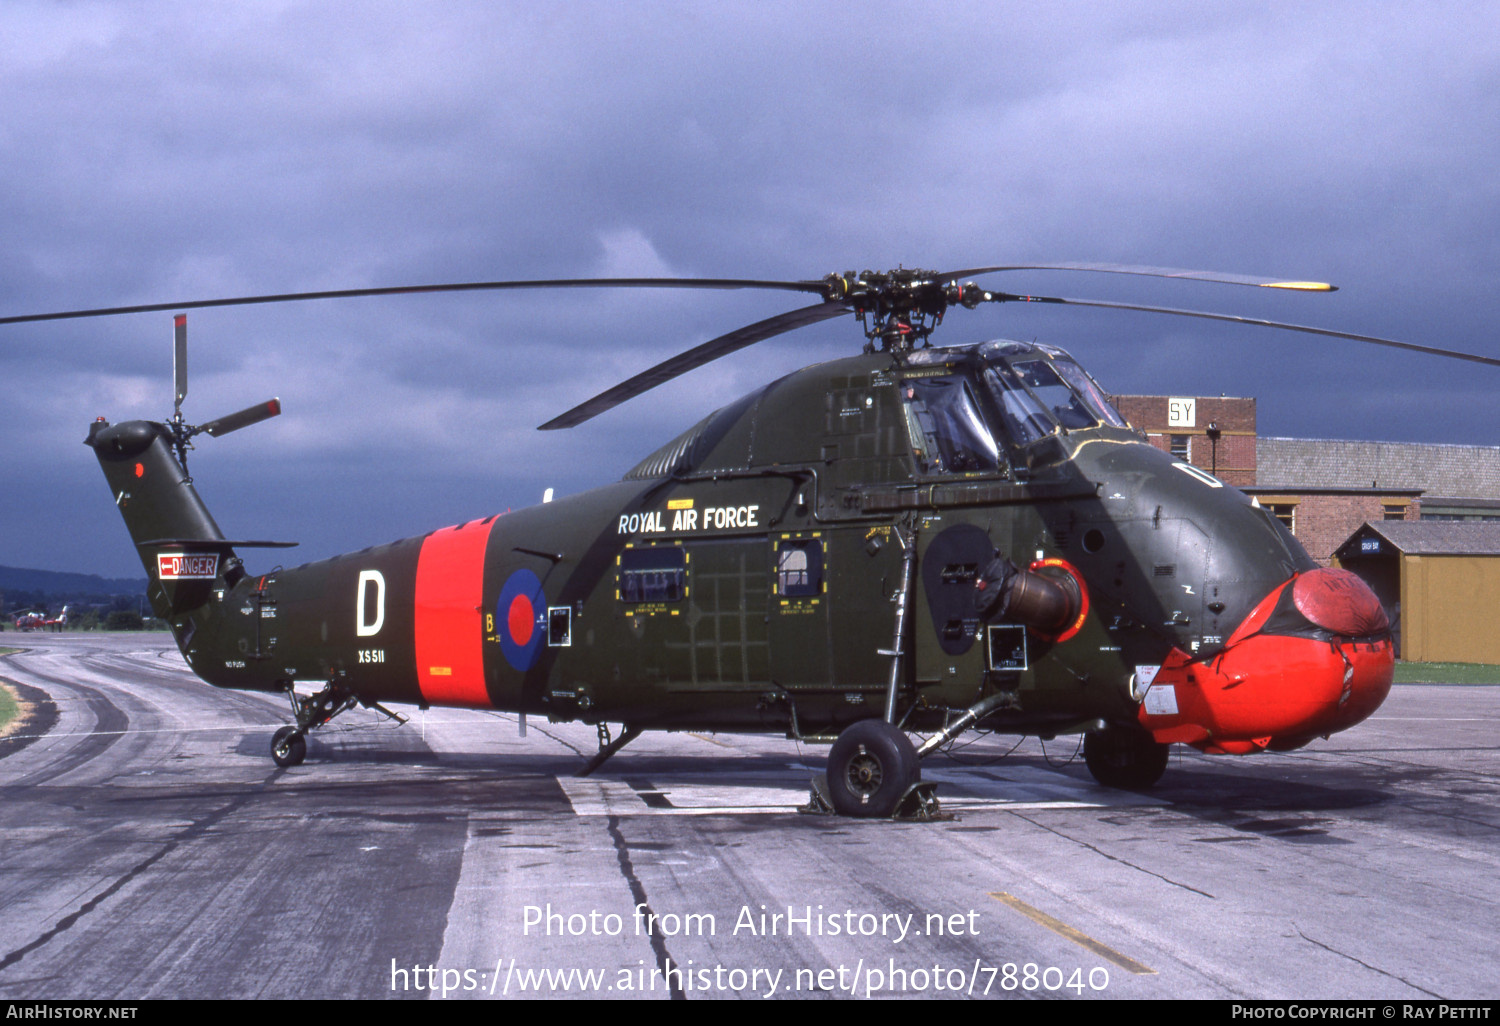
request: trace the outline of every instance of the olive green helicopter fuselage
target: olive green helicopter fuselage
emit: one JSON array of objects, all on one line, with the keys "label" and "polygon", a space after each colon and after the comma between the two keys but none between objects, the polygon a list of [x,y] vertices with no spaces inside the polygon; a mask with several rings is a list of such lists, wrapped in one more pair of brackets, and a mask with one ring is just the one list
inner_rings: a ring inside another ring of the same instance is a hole
[{"label": "olive green helicopter fuselage", "polygon": [[1048,346],[1005,341],[855,356],[799,370],[710,415],[607,487],[321,561],[257,574],[218,530],[173,452],[170,426],[142,421],[94,425],[90,438],[152,580],[149,595],[196,674],[217,687],[292,693],[300,736],[352,703],[471,707],[626,726],[626,730],[773,731],[803,738],[829,738],[865,720],[932,735],[922,754],[971,725],[1020,734],[1086,733],[1112,739],[1113,762],[1127,766],[1177,740],[1219,753],[1293,747],[1367,717],[1390,688],[1390,637],[1374,627],[1364,637],[1296,615],[1290,584],[1321,571],[1281,523],[1238,490],[1146,443],[1071,356]]}]

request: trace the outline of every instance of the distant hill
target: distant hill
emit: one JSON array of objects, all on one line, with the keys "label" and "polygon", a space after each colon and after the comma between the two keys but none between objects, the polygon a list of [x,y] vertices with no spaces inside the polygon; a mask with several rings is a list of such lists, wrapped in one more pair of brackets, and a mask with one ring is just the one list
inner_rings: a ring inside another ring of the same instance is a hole
[{"label": "distant hill", "polygon": [[0,566],[0,592],[27,592],[58,596],[93,596],[140,595],[145,594],[148,583],[146,579],[113,579],[86,574],[17,568]]}]

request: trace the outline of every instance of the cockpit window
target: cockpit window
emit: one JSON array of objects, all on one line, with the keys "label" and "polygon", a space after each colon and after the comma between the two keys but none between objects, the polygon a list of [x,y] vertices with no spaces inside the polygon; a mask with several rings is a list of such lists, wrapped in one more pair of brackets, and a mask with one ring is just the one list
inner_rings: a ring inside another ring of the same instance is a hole
[{"label": "cockpit window", "polygon": [[1012,368],[1021,381],[1052,414],[1063,427],[1070,429],[1089,428],[1097,425],[1098,420],[1079,395],[1074,392],[1058,373],[1051,361],[1043,359],[1027,360],[1012,363]]},{"label": "cockpit window", "polygon": [[1100,388],[1083,368],[1069,359],[1054,358],[1053,367],[1092,412],[1098,421],[1110,426],[1124,428],[1128,425],[1109,402]]},{"label": "cockpit window", "polygon": [[923,350],[911,354],[900,384],[911,442],[920,474],[982,473],[1009,470],[1006,454],[1016,447],[1026,447],[1064,431],[1105,427],[1128,428],[1094,380],[1064,351],[1037,344],[997,341],[975,347]]},{"label": "cockpit window", "polygon": [[919,471],[923,473],[980,473],[998,471],[1000,461],[998,447],[965,377],[957,374],[950,376],[911,378],[901,383],[910,436]]},{"label": "cockpit window", "polygon": [[1022,386],[1016,374],[1008,365],[996,362],[986,370],[984,379],[1003,417],[1006,431],[1014,442],[1022,445],[1039,440],[1056,431],[1056,423],[1033,395]]},{"label": "cockpit window", "polygon": [[1004,431],[1018,444],[1025,445],[1050,435],[1060,427],[1070,430],[1091,428],[1102,424],[1114,427],[1126,427],[1125,422],[1109,403],[1101,389],[1084,370],[1062,351],[1016,343],[991,343],[983,349],[987,364],[982,380],[1004,419]]}]

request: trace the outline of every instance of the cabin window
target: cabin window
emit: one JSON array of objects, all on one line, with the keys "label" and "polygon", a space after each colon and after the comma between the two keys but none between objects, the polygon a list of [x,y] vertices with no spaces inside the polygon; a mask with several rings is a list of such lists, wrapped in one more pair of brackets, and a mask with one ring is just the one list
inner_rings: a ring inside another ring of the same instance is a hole
[{"label": "cabin window", "polygon": [[1000,464],[998,446],[985,421],[966,378],[958,375],[906,379],[901,386],[911,444],[919,472],[938,474],[996,472]]},{"label": "cabin window", "polygon": [[816,538],[800,539],[783,539],[776,544],[776,593],[783,598],[804,598],[821,595],[823,588],[823,552],[821,540]]},{"label": "cabin window", "polygon": [[618,599],[627,605],[642,606],[664,606],[681,602],[688,594],[688,556],[682,546],[630,548],[623,551],[618,558]]}]

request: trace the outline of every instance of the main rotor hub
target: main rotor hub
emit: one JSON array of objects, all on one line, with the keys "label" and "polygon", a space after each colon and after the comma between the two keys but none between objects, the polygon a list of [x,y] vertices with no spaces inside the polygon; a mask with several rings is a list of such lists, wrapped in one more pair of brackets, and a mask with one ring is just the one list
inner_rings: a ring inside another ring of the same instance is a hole
[{"label": "main rotor hub", "polygon": [[[948,307],[957,304],[972,307],[981,301],[981,290],[972,284],[960,285],[955,281],[942,282],[940,272],[905,268],[886,272],[863,271],[828,275],[824,280],[826,286],[825,299],[849,304],[859,320],[868,340],[866,351],[882,350],[900,352],[927,345],[929,336],[939,326]],[[971,303],[965,293],[975,297]]]}]

